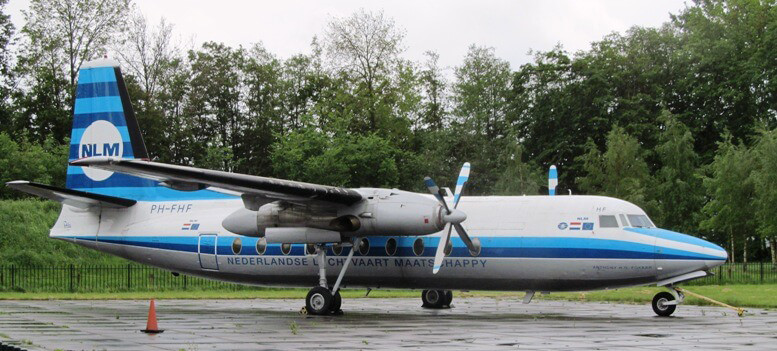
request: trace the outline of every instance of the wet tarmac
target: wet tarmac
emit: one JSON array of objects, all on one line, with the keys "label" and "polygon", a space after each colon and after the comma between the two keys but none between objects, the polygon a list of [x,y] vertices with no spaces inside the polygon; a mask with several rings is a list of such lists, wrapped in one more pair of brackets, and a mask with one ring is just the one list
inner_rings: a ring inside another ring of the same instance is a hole
[{"label": "wet tarmac", "polygon": [[672,318],[656,318],[649,306],[536,300],[526,306],[517,298],[478,298],[454,299],[454,308],[447,310],[429,310],[420,308],[420,299],[393,299],[362,298],[344,300],[345,315],[321,317],[303,316],[298,313],[303,304],[302,300],[158,300],[159,327],[166,330],[162,334],[148,335],[138,331],[145,328],[148,301],[0,301],[0,342],[30,350],[246,350],[269,349],[428,349],[449,350],[472,349],[586,350],[627,348],[639,350],[700,349],[706,350],[773,349],[777,343],[777,312],[751,308],[743,319],[730,310],[714,307],[680,306]]}]

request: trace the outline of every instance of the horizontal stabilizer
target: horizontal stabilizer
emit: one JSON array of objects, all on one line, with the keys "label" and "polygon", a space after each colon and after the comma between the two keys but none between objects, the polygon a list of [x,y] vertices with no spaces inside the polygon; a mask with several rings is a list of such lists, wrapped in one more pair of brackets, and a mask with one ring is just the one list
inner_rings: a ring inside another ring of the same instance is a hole
[{"label": "horizontal stabilizer", "polygon": [[137,202],[134,200],[85,192],[71,189],[61,188],[43,184],[26,181],[12,181],[6,183],[6,186],[17,190],[79,208],[88,208],[94,206],[99,206],[111,208],[125,208],[133,205]]}]

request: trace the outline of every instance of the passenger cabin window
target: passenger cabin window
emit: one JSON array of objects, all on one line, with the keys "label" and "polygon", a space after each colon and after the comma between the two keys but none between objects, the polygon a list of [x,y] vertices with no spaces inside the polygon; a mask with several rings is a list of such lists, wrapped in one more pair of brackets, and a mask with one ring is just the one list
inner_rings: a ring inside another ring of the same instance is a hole
[{"label": "passenger cabin window", "polygon": [[621,221],[621,223],[623,227],[627,227],[630,226],[630,225],[626,218],[624,214],[620,214],[619,216]]},{"label": "passenger cabin window", "polygon": [[632,227],[645,228],[653,228],[654,226],[651,221],[650,221],[646,215],[635,215],[629,214],[628,217],[629,222],[630,222]]},{"label": "passenger cabin window", "polygon": [[613,215],[601,215],[600,214],[599,219],[600,228],[618,228],[619,226],[616,217]]}]

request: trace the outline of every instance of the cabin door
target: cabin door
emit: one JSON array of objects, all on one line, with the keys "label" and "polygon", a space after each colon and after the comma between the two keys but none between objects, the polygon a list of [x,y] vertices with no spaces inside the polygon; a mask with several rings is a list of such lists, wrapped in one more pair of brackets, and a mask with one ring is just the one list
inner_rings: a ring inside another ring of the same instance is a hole
[{"label": "cabin door", "polygon": [[200,264],[202,269],[214,270],[218,270],[217,253],[217,234],[200,234],[199,239],[198,248],[198,252]]}]

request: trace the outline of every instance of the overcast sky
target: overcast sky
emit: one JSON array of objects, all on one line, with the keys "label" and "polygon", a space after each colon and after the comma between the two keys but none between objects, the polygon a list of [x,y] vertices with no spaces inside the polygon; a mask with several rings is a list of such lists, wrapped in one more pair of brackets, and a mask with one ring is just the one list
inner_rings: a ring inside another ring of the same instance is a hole
[{"label": "overcast sky", "polygon": [[[308,52],[312,36],[322,33],[329,19],[348,15],[360,8],[375,11],[382,10],[406,31],[404,56],[410,59],[420,61],[425,51],[432,50],[440,54],[440,63],[444,68],[459,65],[469,45],[474,44],[494,47],[498,56],[509,61],[514,69],[530,60],[529,50],[545,51],[560,43],[571,52],[589,48],[591,43],[614,31],[623,32],[633,25],[655,27],[669,20],[669,13],[676,14],[687,5],[684,0],[660,0],[638,1],[629,0],[527,1],[450,0],[440,1],[411,0],[371,1],[340,0],[336,1],[312,1],[288,0],[272,1],[192,0],[135,0],[137,7],[154,23],[163,17],[173,24],[177,34],[198,44],[207,41],[219,41],[235,46],[262,42],[269,51],[283,58],[302,52]],[[28,6],[28,0],[10,0],[7,9],[18,29],[24,24],[20,11]]]}]

